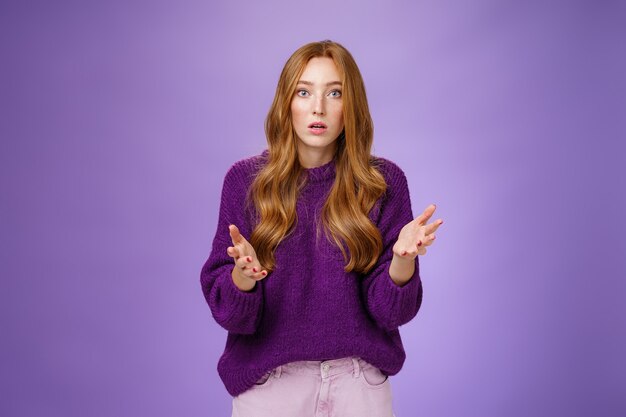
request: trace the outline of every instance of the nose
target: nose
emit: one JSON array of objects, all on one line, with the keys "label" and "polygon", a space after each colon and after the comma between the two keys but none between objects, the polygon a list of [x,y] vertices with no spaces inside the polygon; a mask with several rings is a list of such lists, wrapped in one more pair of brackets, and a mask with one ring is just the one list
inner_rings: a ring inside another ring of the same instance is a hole
[{"label": "nose", "polygon": [[323,98],[321,97],[317,97],[314,102],[313,113],[315,115],[323,115],[324,113],[324,109]]}]

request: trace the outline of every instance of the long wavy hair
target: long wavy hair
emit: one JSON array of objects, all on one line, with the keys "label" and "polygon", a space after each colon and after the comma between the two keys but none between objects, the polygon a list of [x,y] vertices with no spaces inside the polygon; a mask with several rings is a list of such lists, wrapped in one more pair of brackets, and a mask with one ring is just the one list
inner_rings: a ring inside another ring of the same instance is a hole
[{"label": "long wavy hair", "polygon": [[275,268],[274,251],[281,241],[291,232],[297,219],[296,202],[300,191],[305,182],[301,177],[303,169],[299,162],[297,151],[296,134],[292,123],[291,104],[300,77],[310,59],[316,57],[328,57],[333,59],[341,78],[344,128],[336,140],[336,152],[334,156],[336,172],[335,180],[322,209],[321,216],[326,238],[340,249],[346,264],[343,270],[366,273],[375,265],[383,249],[381,233],[367,215],[386,190],[386,181],[377,167],[377,160],[370,154],[373,138],[373,124],[369,110],[364,83],[356,62],[347,49],[338,43],[328,40],[306,44],[295,51],[285,64],[279,79],[274,99],[265,121],[265,129],[268,145],[267,162],[257,175],[250,187],[248,199],[254,202],[256,213],[256,225],[249,240],[255,249],[260,264],[270,272]]}]

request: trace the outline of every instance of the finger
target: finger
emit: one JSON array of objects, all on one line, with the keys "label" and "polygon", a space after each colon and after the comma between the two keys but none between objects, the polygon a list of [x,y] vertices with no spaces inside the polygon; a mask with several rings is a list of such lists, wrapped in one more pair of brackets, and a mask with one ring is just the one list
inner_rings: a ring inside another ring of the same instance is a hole
[{"label": "finger", "polygon": [[243,256],[238,259],[237,258],[236,264],[238,267],[242,269],[251,268],[252,264],[252,257],[248,256]]},{"label": "finger", "polygon": [[443,220],[441,219],[439,219],[425,226],[425,232],[427,235],[431,234],[436,231],[441,224],[443,224]]},{"label": "finger", "polygon": [[416,249],[414,245],[408,244],[400,244],[400,242],[397,242],[392,249],[394,254],[404,258],[405,257],[414,257],[416,254]]},{"label": "finger", "polygon": [[227,249],[227,253],[229,257],[230,256],[236,259],[240,257],[241,255],[241,254],[238,248],[236,247],[229,246]]},{"label": "finger", "polygon": [[256,274],[265,272],[267,275],[267,270],[263,269],[258,263],[259,262],[253,262],[251,266],[250,267],[252,271],[252,272]]},{"label": "finger", "polygon": [[430,235],[428,235],[422,245],[417,247],[427,246],[430,246],[436,238],[434,234]]},{"label": "finger", "polygon": [[[256,268],[250,268],[248,267],[242,271],[243,274],[248,277],[257,280],[259,280],[267,276],[267,272],[266,270],[262,270],[260,271]],[[253,270],[256,269],[256,272]]]},{"label": "finger", "polygon": [[436,204],[431,204],[423,211],[424,212],[414,219],[419,224],[425,224],[430,218],[433,214],[436,208]]},{"label": "finger", "polygon": [[418,255],[425,255],[427,251],[427,249],[425,248],[420,248],[418,251]]},{"label": "finger", "polygon": [[417,248],[413,249],[405,250],[401,251],[401,256],[403,257],[410,258],[414,258],[418,253]]},{"label": "finger", "polygon": [[266,277],[267,276],[267,272],[266,270],[262,270],[260,271],[255,273],[250,276],[254,279],[259,280],[260,280]]},{"label": "finger", "polygon": [[229,231],[233,244],[240,244],[244,242],[245,240],[241,234],[239,230],[236,225],[232,224],[230,225],[229,226]]}]

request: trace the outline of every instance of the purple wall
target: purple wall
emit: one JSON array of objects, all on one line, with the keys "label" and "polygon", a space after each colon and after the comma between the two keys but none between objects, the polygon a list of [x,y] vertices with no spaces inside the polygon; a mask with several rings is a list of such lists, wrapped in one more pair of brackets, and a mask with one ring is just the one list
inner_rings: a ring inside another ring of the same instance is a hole
[{"label": "purple wall", "polygon": [[625,111],[624,6],[615,1],[500,2],[483,0],[460,2],[306,2],[136,2],[111,0],[91,3],[75,1],[3,1],[0,7],[0,121],[2,362],[0,416],[228,416],[232,402],[215,369],[227,335],[214,321],[200,291],[199,274],[214,237],[222,178],[231,163],[265,149],[263,124],[283,62],[302,43],[328,38],[341,42],[354,54],[365,79],[375,126],[375,153],[392,159],[407,172],[415,216],[434,201],[444,222],[435,245],[421,261],[425,295],[422,308],[415,320],[400,329],[408,357],[404,367],[392,380],[397,417],[626,416],[626,232]]}]

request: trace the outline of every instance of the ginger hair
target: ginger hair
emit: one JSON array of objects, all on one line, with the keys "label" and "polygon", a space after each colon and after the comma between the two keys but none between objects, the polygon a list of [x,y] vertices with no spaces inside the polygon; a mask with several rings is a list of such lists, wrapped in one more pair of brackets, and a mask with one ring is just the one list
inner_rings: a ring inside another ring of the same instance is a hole
[{"label": "ginger hair", "polygon": [[265,132],[268,144],[267,162],[252,182],[248,199],[253,201],[256,212],[257,222],[251,234],[250,242],[255,249],[260,264],[270,272],[275,268],[274,251],[284,237],[289,235],[297,221],[296,204],[297,198],[304,183],[301,175],[303,168],[299,162],[296,144],[297,137],[293,127],[290,106],[296,91],[298,80],[310,59],[316,57],[329,57],[333,60],[341,77],[344,129],[336,140],[335,165],[336,173],[335,180],[322,209],[321,218],[326,237],[340,249],[346,263],[344,271],[366,273],[375,265],[383,249],[382,237],[376,225],[369,219],[368,214],[378,199],[386,190],[386,181],[377,167],[377,159],[371,155],[373,136],[373,124],[368,105],[364,83],[356,62],[348,50],[338,43],[328,40],[306,44],[296,50],[286,62],[279,78],[274,99],[265,121]]}]

